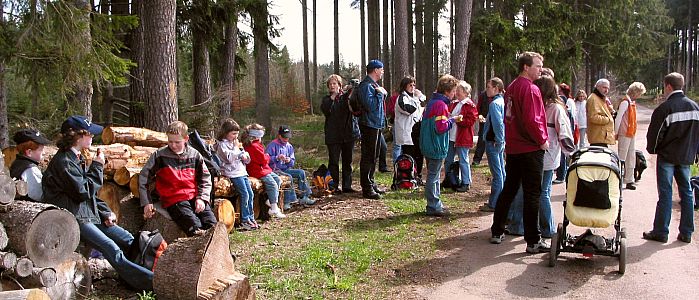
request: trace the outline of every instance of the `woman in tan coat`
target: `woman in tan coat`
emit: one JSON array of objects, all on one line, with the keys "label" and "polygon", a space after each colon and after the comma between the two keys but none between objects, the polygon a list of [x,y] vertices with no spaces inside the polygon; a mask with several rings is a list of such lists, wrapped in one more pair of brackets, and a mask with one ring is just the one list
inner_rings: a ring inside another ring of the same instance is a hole
[{"label": "woman in tan coat", "polygon": [[599,79],[596,83],[593,91],[587,101],[586,105],[588,126],[587,129],[587,137],[591,146],[601,146],[606,147],[615,144],[614,121],[612,114],[611,108],[606,99],[609,91],[610,82],[606,79]]}]

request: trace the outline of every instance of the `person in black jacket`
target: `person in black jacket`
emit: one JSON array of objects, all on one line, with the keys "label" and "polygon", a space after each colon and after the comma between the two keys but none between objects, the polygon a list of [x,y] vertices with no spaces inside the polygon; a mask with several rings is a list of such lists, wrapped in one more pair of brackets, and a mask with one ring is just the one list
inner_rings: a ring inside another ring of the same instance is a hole
[{"label": "person in black jacket", "polygon": [[[324,129],[325,135],[325,142],[328,148],[329,158],[328,169],[335,185],[330,188],[336,193],[344,192],[347,193],[353,193],[357,191],[352,188],[352,153],[356,139],[359,137],[359,130],[357,120],[350,112],[348,104],[348,98],[349,92],[343,93],[341,89],[342,83],[342,79],[339,75],[333,74],[327,79],[326,84],[330,93],[322,99],[321,109],[325,117]],[[340,156],[342,159],[342,189],[339,188],[339,166]]]},{"label": "person in black jacket", "polygon": [[669,225],[672,212],[672,192],[673,176],[677,183],[680,200],[681,214],[679,228],[678,240],[687,243],[691,243],[691,236],[694,230],[694,202],[692,188],[690,182],[690,167],[697,157],[699,141],[699,105],[684,95],[682,89],[684,85],[684,78],[681,74],[674,72],[664,76],[664,90],[667,100],[656,108],[653,112],[647,134],[647,151],[651,154],[657,154],[657,162],[656,169],[658,196],[653,227],[651,231],[643,232],[644,239],[667,243],[669,232]]},{"label": "person in black jacket", "polygon": [[27,182],[27,195],[18,198],[24,200],[41,202],[43,197],[42,188],[42,173],[38,166],[43,156],[44,145],[52,143],[38,131],[31,129],[22,129],[15,133],[13,139],[17,145],[16,148],[18,152],[15,159],[10,167],[10,177]]},{"label": "person in black jacket", "polygon": [[57,144],[59,150],[51,160],[43,177],[43,188],[44,202],[63,208],[71,212],[76,218],[79,225],[81,240],[102,253],[119,275],[123,279],[132,287],[138,290],[152,290],[153,272],[128,260],[124,253],[134,241],[134,237],[127,231],[116,225],[116,216],[109,208],[106,203],[96,197],[96,193],[103,183],[103,165],[105,161],[104,154],[99,150],[88,167],[80,151],[90,149],[93,135],[102,133],[102,126],[93,124],[83,116],[70,116],[61,126],[60,138]]}]

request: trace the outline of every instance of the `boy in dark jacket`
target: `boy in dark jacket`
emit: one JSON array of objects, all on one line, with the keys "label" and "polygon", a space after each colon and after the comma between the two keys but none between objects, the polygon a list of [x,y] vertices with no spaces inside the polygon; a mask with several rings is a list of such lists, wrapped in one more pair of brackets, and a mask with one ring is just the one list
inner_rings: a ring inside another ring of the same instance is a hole
[{"label": "boy in dark jacket", "polygon": [[51,143],[48,139],[43,136],[40,132],[32,129],[23,129],[15,133],[13,139],[17,145],[17,149],[18,153],[14,161],[10,167],[10,177],[25,181],[28,189],[27,195],[18,199],[41,202],[43,197],[42,188],[42,173],[38,166],[43,154],[44,146]]},{"label": "boy in dark jacket", "polygon": [[57,144],[60,149],[51,160],[43,177],[43,188],[44,202],[66,209],[74,215],[79,225],[81,240],[102,253],[119,275],[123,279],[131,286],[139,290],[152,290],[153,272],[130,261],[124,256],[124,250],[128,250],[135,238],[127,231],[116,225],[116,216],[109,208],[106,203],[96,197],[97,190],[101,187],[103,180],[103,174],[104,154],[99,150],[88,167],[80,151],[89,149],[94,135],[102,132],[102,126],[93,124],[83,116],[72,116],[62,124],[60,139]]},{"label": "boy in dark jacket", "polygon": [[211,177],[201,154],[187,144],[188,138],[188,127],[184,122],[176,121],[169,125],[166,132],[168,137],[168,145],[159,149],[152,154],[141,171],[139,178],[139,191],[141,204],[144,208],[144,218],[151,218],[155,212],[153,204],[154,200],[148,192],[148,186],[155,183],[155,190],[163,207],[167,210],[174,222],[186,233],[190,236],[203,234],[204,230],[211,228],[216,224],[216,219],[210,207]]}]

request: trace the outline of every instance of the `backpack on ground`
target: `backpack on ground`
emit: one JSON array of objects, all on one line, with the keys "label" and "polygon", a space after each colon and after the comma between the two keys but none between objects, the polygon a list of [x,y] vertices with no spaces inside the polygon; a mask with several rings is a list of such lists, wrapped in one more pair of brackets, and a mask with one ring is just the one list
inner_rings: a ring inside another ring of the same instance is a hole
[{"label": "backpack on ground", "polygon": [[445,173],[445,177],[440,187],[449,188],[459,188],[462,184],[461,172],[459,164],[456,160],[455,162],[452,162],[449,168]]},{"label": "backpack on ground", "polygon": [[397,158],[394,164],[394,168],[393,179],[391,187],[392,190],[403,189],[416,189],[418,186],[417,177],[416,164],[414,160],[410,155],[406,154],[400,154]]},{"label": "backpack on ground", "polygon": [[325,164],[321,164],[316,171],[313,172],[312,177],[313,175],[312,181],[314,189],[314,194],[326,194],[330,193],[335,186],[334,181],[328,169]]},{"label": "backpack on ground", "polygon": [[212,178],[220,176],[221,167],[221,160],[216,154],[213,148],[202,139],[197,130],[194,130],[189,136],[189,144],[200,153],[203,157],[206,165],[212,177]]},{"label": "backpack on ground", "polygon": [[158,260],[167,247],[167,243],[157,229],[153,231],[140,231],[133,241],[131,246],[128,251],[127,258],[131,261],[149,270],[154,270]]},{"label": "backpack on ground", "polygon": [[635,154],[636,158],[634,172],[634,177],[635,181],[639,181],[643,172],[647,167],[647,162],[645,157],[642,151],[636,149]]}]

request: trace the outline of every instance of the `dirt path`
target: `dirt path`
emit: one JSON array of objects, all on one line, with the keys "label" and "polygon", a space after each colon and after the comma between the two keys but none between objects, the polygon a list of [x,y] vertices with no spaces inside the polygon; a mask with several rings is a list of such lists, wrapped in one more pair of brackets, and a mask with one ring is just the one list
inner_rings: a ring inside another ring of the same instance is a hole
[{"label": "dirt path", "polygon": [[[585,260],[580,254],[562,253],[555,268],[548,268],[548,254],[529,255],[525,253],[525,244],[522,238],[509,236],[501,245],[488,244],[492,214],[483,214],[474,218],[473,227],[464,229],[462,234],[437,243],[437,258],[426,261],[424,271],[435,275],[426,280],[415,280],[413,290],[422,297],[429,299],[499,299],[526,298],[621,299],[696,299],[699,288],[699,236],[694,235],[695,241],[689,245],[675,240],[679,218],[679,208],[675,197],[669,242],[665,244],[643,240],[641,236],[643,231],[651,229],[657,197],[655,174],[655,157],[645,153],[650,165],[635,191],[623,190],[622,226],[627,228],[628,240],[628,253],[626,275],[618,275],[618,258],[598,256]],[[639,129],[635,148],[645,150],[645,135],[652,111],[645,108],[638,108]],[[554,185],[552,201],[556,223],[562,222],[562,203],[565,193],[565,185]],[[570,225],[567,230],[574,234],[582,233],[586,229]],[[610,237],[614,230],[603,230],[601,234]]]}]

